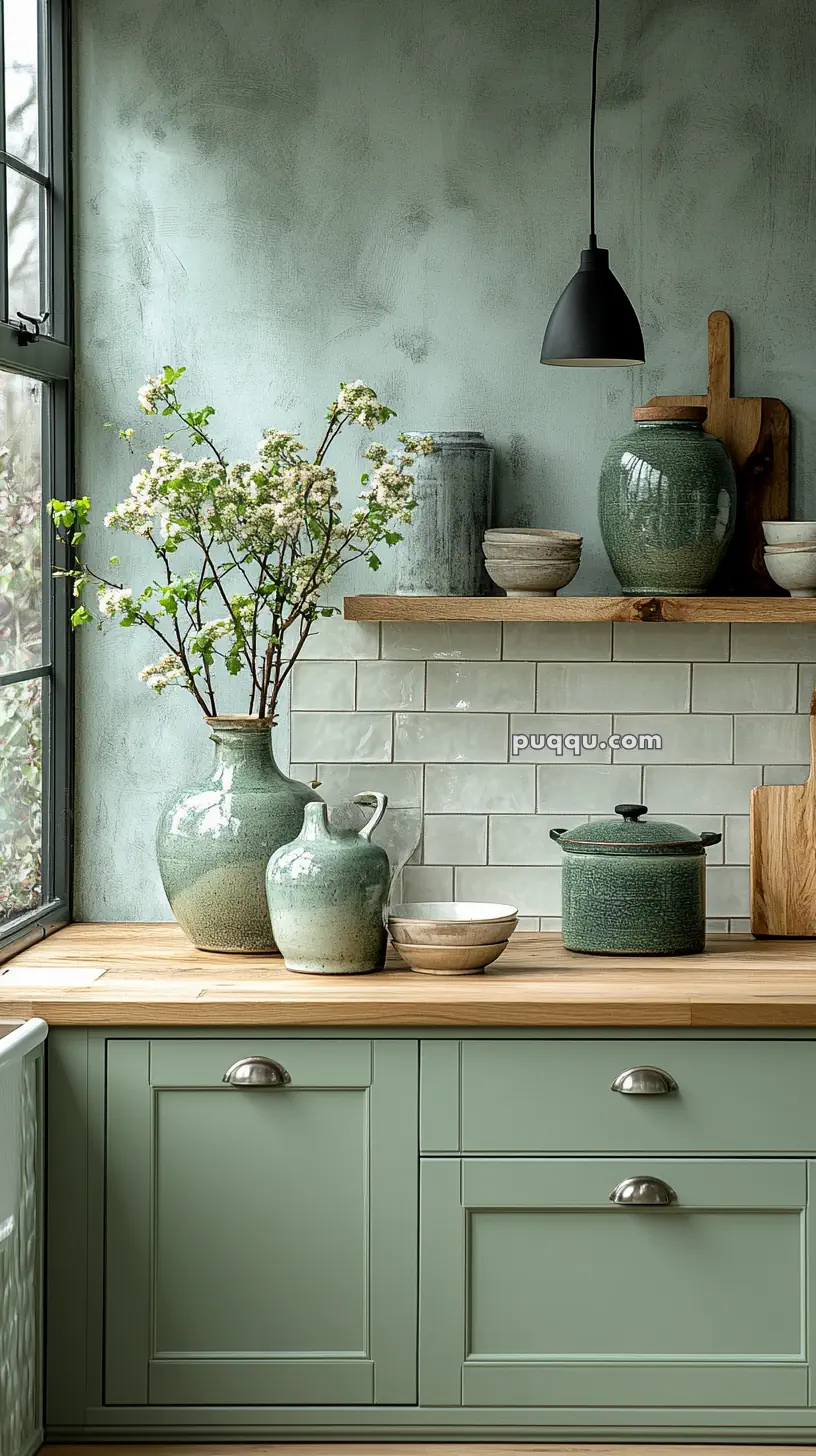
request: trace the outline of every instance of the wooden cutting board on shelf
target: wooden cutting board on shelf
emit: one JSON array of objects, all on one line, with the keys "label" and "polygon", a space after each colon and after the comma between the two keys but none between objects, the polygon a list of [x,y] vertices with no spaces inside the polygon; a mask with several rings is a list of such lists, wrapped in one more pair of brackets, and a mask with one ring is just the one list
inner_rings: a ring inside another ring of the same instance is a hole
[{"label": "wooden cutting board on shelf", "polygon": [[750,870],[751,930],[757,936],[816,936],[816,692],[814,688],[810,709],[811,764],[809,777],[804,784],[785,786],[763,786],[752,789],[750,809]]},{"label": "wooden cutting board on shelf", "polygon": [[733,323],[728,313],[717,310],[708,318],[708,394],[704,396],[655,396],[647,403],[704,406],[708,412],[704,428],[722,440],[731,455],[737,478],[737,516],[733,541],[711,590],[711,594],[765,595],[785,595],[765,571],[762,520],[787,520],[790,512],[790,469],[789,465],[790,411],[780,399],[761,397],[733,397]]}]

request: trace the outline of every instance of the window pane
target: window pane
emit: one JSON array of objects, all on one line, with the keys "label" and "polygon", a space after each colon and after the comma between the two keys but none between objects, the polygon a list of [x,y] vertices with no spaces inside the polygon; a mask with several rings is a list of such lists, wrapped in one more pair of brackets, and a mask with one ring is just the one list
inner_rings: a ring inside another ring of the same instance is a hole
[{"label": "window pane", "polygon": [[38,18],[39,0],[3,0],[4,43],[5,53],[6,139],[6,150],[35,168],[40,168],[38,110]]},{"label": "window pane", "polygon": [[42,192],[41,185],[7,168],[8,263],[9,271],[9,319],[14,322],[18,311],[34,317],[41,312],[40,263],[40,212]]},{"label": "window pane", "polygon": [[0,372],[0,674],[39,664],[41,660],[42,623],[41,490],[42,384],[31,379]]},{"label": "window pane", "polygon": [[11,920],[38,906],[41,900],[42,883],[41,879],[42,729],[40,680],[33,680],[0,688],[0,930]]}]

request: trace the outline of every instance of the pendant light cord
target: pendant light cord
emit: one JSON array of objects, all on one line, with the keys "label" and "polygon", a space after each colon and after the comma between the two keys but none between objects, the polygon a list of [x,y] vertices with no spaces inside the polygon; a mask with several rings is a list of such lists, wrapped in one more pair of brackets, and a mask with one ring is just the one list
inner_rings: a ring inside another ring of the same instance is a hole
[{"label": "pendant light cord", "polygon": [[595,21],[593,46],[590,121],[589,171],[590,185],[590,248],[597,247],[595,216],[595,140],[597,81],[597,67],[600,26],[600,0],[595,0]]}]

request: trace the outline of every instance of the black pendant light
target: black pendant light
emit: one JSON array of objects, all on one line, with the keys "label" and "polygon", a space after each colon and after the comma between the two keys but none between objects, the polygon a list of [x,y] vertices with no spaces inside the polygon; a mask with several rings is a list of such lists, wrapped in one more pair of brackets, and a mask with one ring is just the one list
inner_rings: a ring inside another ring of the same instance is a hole
[{"label": "black pendant light", "polygon": [[641,329],[633,306],[609,267],[608,250],[598,247],[595,229],[595,130],[600,10],[600,0],[595,0],[595,24],[593,50],[590,125],[590,226],[589,247],[581,252],[580,266],[557,301],[546,328],[540,362],[551,365],[591,367],[630,366],[645,363],[645,354]]}]

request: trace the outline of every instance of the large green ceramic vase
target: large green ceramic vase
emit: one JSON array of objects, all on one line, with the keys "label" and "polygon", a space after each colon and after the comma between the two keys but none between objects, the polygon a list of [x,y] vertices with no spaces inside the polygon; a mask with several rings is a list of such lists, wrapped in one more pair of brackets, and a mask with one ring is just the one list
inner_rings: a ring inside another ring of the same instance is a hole
[{"label": "large green ceramic vase", "polygon": [[215,747],[212,769],[173,797],[160,817],[156,842],[158,862],[165,892],[178,923],[197,948],[211,951],[270,952],[276,949],[266,902],[264,877],[269,855],[300,832],[305,805],[321,798],[313,789],[282,774],[274,760],[271,743],[272,720],[239,715],[207,719]]},{"label": "large green ceramic vase", "polygon": [[384,966],[387,939],[384,918],[390,883],[390,862],[385,850],[369,840],[384,813],[388,799],[381,793],[355,795],[354,804],[374,803],[374,813],[361,830],[332,828],[329,823],[327,806],[323,803],[307,805],[300,834],[271,857],[267,872],[267,891],[270,917],[281,953],[289,970],[327,974],[350,974],[379,970]]},{"label": "large green ceramic vase", "polygon": [[624,595],[705,595],[733,535],[736,504],[736,481],[729,454],[720,440],[702,430],[706,411],[697,407],[646,406],[633,410],[634,428],[611,446],[603,462],[599,494],[599,517],[602,538]]}]

